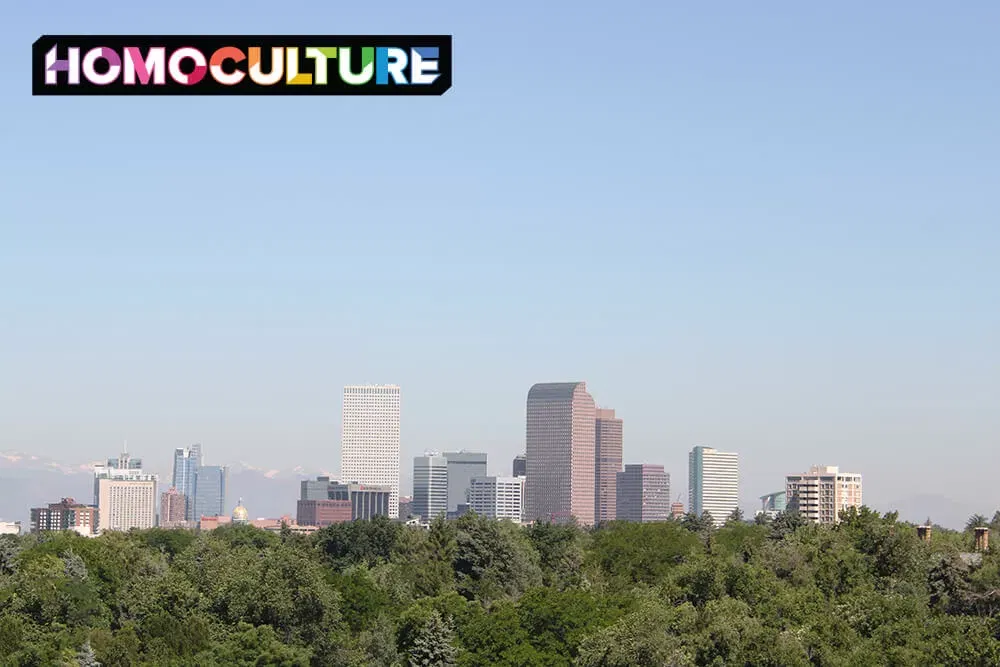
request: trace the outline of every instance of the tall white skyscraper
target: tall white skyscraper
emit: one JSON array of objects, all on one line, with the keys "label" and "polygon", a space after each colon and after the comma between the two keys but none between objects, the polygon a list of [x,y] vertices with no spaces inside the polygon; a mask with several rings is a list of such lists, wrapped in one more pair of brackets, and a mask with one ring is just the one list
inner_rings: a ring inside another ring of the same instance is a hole
[{"label": "tall white skyscraper", "polygon": [[739,504],[739,470],[737,453],[718,451],[712,448],[696,445],[689,454],[689,511],[699,516],[707,511],[711,515],[716,526],[722,526]]},{"label": "tall white skyscraper", "polygon": [[341,453],[341,480],[346,483],[377,484],[391,487],[389,518],[398,518],[399,509],[400,465],[400,387],[395,385],[361,385],[344,387]]}]

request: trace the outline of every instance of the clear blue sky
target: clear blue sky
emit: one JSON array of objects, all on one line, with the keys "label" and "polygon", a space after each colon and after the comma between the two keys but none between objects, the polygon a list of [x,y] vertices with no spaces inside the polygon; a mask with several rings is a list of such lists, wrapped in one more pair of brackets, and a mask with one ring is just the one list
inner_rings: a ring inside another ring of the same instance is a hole
[{"label": "clear blue sky", "polygon": [[[1000,406],[1000,5],[994,2],[682,3],[663,2],[176,2],[7,2],[0,11],[0,448],[77,462],[113,455],[125,437],[131,449],[165,472],[172,447],[202,441],[209,462],[338,468],[341,387],[353,383],[399,383],[403,388],[404,461],[426,448],[483,448],[501,473],[523,446],[525,395],[533,382],[586,380],[599,404],[616,408],[625,421],[626,461],[666,463],[677,493],[686,493],[686,453],[695,442],[741,452],[745,503],[782,485],[782,476],[821,462],[864,473],[867,499],[877,505],[927,490],[996,510]],[[42,33],[453,33],[455,86],[442,98],[31,98],[29,45]]]}]

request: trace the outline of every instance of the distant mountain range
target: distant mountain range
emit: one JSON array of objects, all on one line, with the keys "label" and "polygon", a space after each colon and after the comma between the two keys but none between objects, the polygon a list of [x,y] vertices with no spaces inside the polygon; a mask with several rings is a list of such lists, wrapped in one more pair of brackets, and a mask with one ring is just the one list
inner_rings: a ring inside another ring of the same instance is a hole
[{"label": "distant mountain range", "polygon": [[[93,466],[104,461],[75,464],[66,464],[42,457],[15,452],[0,452],[0,519],[21,521],[26,531],[30,517],[30,508],[57,502],[64,497],[72,497],[81,502],[93,503]],[[277,518],[287,514],[294,516],[302,480],[325,474],[335,479],[338,474],[320,470],[309,470],[300,466],[289,470],[264,468],[241,462],[230,467],[227,506],[234,507],[241,498],[251,517]],[[160,490],[167,490],[171,482],[169,475],[160,474]]]}]

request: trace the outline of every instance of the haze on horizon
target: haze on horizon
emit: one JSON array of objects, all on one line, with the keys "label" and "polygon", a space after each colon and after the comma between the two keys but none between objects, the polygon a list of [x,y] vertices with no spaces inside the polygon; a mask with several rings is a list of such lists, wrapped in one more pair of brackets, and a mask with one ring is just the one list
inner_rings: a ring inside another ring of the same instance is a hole
[{"label": "haze on horizon", "polygon": [[[1000,228],[997,224],[1000,141],[1000,5],[983,1],[956,7],[923,2],[749,5],[585,3],[421,4],[312,3],[307,6],[181,0],[161,7],[123,3],[15,3],[0,26],[0,72],[4,76],[0,213],[0,451],[26,451],[73,464],[113,456],[123,439],[153,468],[164,473],[174,448],[200,441],[214,464],[246,461],[261,467],[339,469],[341,391],[346,384],[391,383],[402,386],[403,490],[409,489],[412,457],[428,449],[486,450],[499,474],[524,447],[526,394],[534,382],[585,380],[595,400],[624,419],[625,461],[665,464],[674,494],[686,499],[687,453],[695,443],[740,453],[744,508],[782,485],[784,476],[821,463],[864,474],[865,503],[877,506],[916,494],[938,494],[991,511],[1000,507],[995,481],[1000,429]],[[30,98],[29,47],[43,33],[450,33],[455,35],[455,85],[441,99]]]}]

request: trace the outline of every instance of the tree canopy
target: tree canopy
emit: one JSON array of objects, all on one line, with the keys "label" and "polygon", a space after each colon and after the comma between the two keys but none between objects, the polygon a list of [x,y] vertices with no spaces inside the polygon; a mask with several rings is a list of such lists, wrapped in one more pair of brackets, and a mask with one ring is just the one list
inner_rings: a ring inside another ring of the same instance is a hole
[{"label": "tree canopy", "polygon": [[0,665],[165,666],[279,665],[328,667],[429,665],[486,666],[774,665],[1000,665],[1000,552],[996,548],[975,559],[968,558],[976,526],[1000,527],[1000,518],[973,517],[964,533],[935,527],[929,545],[896,516],[863,509],[846,512],[839,526],[815,526],[791,511],[772,520],[743,521],[735,515],[717,529],[706,516],[647,524],[612,522],[590,530],[574,525],[539,524],[526,528],[469,514],[456,521],[437,520],[428,531],[381,519],[334,525],[309,536],[270,533],[247,526],[226,526],[204,533],[158,529],[85,538],[70,532],[0,537]]}]

